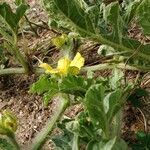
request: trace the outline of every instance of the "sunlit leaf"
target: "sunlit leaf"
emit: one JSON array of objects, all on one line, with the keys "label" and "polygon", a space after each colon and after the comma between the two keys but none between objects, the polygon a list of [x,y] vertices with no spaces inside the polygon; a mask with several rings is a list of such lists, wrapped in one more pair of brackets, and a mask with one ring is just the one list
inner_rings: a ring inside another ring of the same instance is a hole
[{"label": "sunlit leaf", "polygon": [[51,87],[53,83],[52,81],[51,83],[51,80],[49,76],[45,75],[41,76],[39,80],[30,87],[30,92],[32,93],[36,93],[41,94],[45,92],[50,90],[52,87]]}]

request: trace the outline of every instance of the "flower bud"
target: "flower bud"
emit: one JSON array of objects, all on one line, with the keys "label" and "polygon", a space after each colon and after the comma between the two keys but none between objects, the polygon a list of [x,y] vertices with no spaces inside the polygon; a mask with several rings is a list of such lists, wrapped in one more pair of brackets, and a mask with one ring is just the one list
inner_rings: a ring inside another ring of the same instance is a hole
[{"label": "flower bud", "polygon": [[10,111],[6,110],[5,109],[2,113],[1,115],[0,113],[0,134],[7,134],[9,132],[15,132],[17,129],[17,122],[16,118]]}]

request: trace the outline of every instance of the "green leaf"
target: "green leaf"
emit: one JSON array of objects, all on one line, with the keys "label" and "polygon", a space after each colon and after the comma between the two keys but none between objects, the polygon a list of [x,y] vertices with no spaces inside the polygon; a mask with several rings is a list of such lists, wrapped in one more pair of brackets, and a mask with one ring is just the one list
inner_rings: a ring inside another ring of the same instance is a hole
[{"label": "green leaf", "polygon": [[17,20],[16,24],[18,24],[20,20],[24,15],[26,11],[29,7],[29,6],[25,4],[22,4],[18,6],[16,10],[16,20]]},{"label": "green leaf", "polygon": [[114,39],[117,39],[117,43],[120,43],[121,45],[122,41],[122,32],[123,28],[122,21],[121,17],[119,13],[120,9],[119,11],[120,7],[119,9],[119,4],[118,2],[114,2],[112,3],[111,3],[105,7],[103,15],[104,15],[104,20],[111,25],[112,25],[113,29],[112,32],[112,36],[116,38]]},{"label": "green leaf", "polygon": [[43,94],[45,92],[49,91],[52,87],[51,88],[52,83],[50,77],[47,75],[42,75],[37,82],[33,84],[30,88],[29,92],[34,93]]},{"label": "green leaf", "polygon": [[86,148],[86,150],[100,150],[99,143],[97,141],[93,141],[93,140],[89,142]]},{"label": "green leaf", "polygon": [[16,12],[14,13],[9,5],[5,3],[1,4],[0,5],[0,33],[4,38],[6,40],[12,44],[13,45],[16,39],[16,37],[15,37],[17,33],[18,28],[18,24],[21,18],[22,18],[26,11],[28,7],[27,5],[23,4],[21,4],[21,5],[17,7]]},{"label": "green leaf", "polygon": [[113,92],[107,94],[104,99],[104,106],[107,106],[103,108],[105,109],[105,113],[107,113],[107,119],[109,122],[110,124],[113,118],[120,109],[122,106],[123,99],[122,101],[121,97],[122,99],[121,95],[122,97],[122,91],[123,90],[119,89],[117,90],[116,90]]},{"label": "green leaf", "polygon": [[3,17],[3,18],[11,28],[14,32],[16,30],[16,26],[17,22],[16,15],[12,12],[11,8],[8,4],[4,3],[0,5],[0,16]]},{"label": "green leaf", "polygon": [[5,139],[4,138],[0,138],[0,150],[16,150],[14,146],[11,144]]},{"label": "green leaf", "polygon": [[57,125],[59,129],[61,129],[62,132],[60,133],[62,134],[56,135],[52,138],[53,143],[54,142],[56,146],[56,147],[60,149],[61,150],[72,150],[72,145],[73,133],[66,129],[66,123],[70,121],[71,120],[64,119],[61,123],[57,123],[59,124]]},{"label": "green leaf", "polygon": [[[102,143],[102,150],[112,150],[113,147],[116,141],[116,137],[110,140],[104,145]],[[100,146],[101,148],[101,145]]]},{"label": "green leaf", "polygon": [[130,1],[128,5],[127,3],[125,9],[126,10],[124,15],[123,16],[125,24],[128,25],[132,19],[136,16],[136,11],[138,7],[141,2],[140,0],[139,1],[135,0],[137,1]]},{"label": "green leaf", "polygon": [[110,85],[111,89],[115,89],[119,87],[121,87],[121,80],[123,79],[123,75],[124,75],[122,71],[122,70],[114,68],[112,71],[112,76],[109,81],[110,81]]},{"label": "green leaf", "polygon": [[61,83],[60,83],[59,87],[61,92],[62,92],[75,95],[75,96],[79,96],[83,97],[85,95],[86,91],[91,85],[93,83],[92,81],[94,80],[89,79],[85,80],[83,77],[79,76],[76,76],[70,75],[66,77],[65,77]]},{"label": "green leaf", "polygon": [[18,6],[22,4],[25,4],[25,0],[15,0],[15,4]]},{"label": "green leaf", "polygon": [[105,89],[101,84],[95,84],[90,87],[86,93],[85,98],[85,106],[93,123],[97,125],[105,131],[106,125],[107,124],[106,119],[106,115],[105,115],[103,102]]},{"label": "green leaf", "polygon": [[49,92],[44,93],[43,97],[44,105],[47,106],[48,106],[48,104],[57,93],[59,93],[59,89],[55,89],[53,88],[48,91]]},{"label": "green leaf", "polygon": [[137,141],[138,139],[137,143],[133,144],[132,147],[133,150],[149,150],[150,148],[150,134],[148,133],[146,133],[142,131],[138,131],[136,135],[137,137]]},{"label": "green leaf", "polygon": [[56,79],[51,77],[48,75],[42,75],[37,82],[31,85],[29,92],[32,93],[43,94],[43,98],[44,104],[46,107],[51,99],[52,100],[53,97],[58,93],[59,93],[58,83]]},{"label": "green leaf", "polygon": [[63,3],[63,8],[62,5],[62,1],[60,0],[53,0],[54,3],[57,8],[68,20],[72,22],[72,25],[75,25],[78,29],[78,30],[82,32],[85,31],[91,32],[93,33],[95,32],[94,30],[94,26],[93,28],[92,22],[88,15],[89,14],[85,12],[85,11],[81,6],[79,2],[80,1],[73,0],[69,1],[71,0],[64,0]]},{"label": "green leaf", "polygon": [[143,0],[139,6],[137,10],[138,21],[141,26],[143,30],[144,34],[149,35],[150,35],[150,1],[148,0]]},{"label": "green leaf", "polygon": [[95,141],[91,141],[88,145],[86,149],[87,150],[112,150],[114,145],[115,145],[116,139],[116,137],[112,139],[106,142],[107,141],[101,141],[99,142]]},{"label": "green leaf", "polygon": [[129,148],[127,144],[123,139],[119,138],[117,138],[115,143],[112,149],[113,150],[129,150]]},{"label": "green leaf", "polygon": [[12,31],[16,31],[17,26],[21,18],[22,18],[26,11],[28,7],[28,6],[24,4],[21,4],[21,5],[17,7],[16,11],[14,14],[11,8],[8,4],[4,3],[1,5],[0,6],[0,16],[3,17],[3,18],[7,24],[14,30]]}]

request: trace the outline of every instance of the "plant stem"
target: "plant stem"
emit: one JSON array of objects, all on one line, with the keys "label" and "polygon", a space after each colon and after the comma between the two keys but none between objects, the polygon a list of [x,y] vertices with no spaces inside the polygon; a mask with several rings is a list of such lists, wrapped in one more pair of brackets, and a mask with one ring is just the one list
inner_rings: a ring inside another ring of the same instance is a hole
[{"label": "plant stem", "polygon": [[30,71],[30,67],[28,61],[26,59],[19,50],[17,44],[17,36],[14,32],[14,42],[13,46],[14,44],[13,48],[13,52],[14,56],[19,62],[20,64],[21,62],[21,64],[24,68],[25,69],[25,73],[29,73]]},{"label": "plant stem", "polygon": [[[100,35],[97,35],[92,33],[88,33],[91,38],[95,41],[102,43],[100,44],[105,44],[110,46],[116,49],[116,50],[119,49],[123,51],[126,51],[132,54],[134,51],[134,49],[129,49],[131,48],[126,47],[123,45],[116,43],[110,41],[106,39]],[[150,61],[150,59],[149,55],[143,53],[139,51],[136,55],[140,57],[149,61]]]},{"label": "plant stem", "polygon": [[69,102],[69,100],[66,95],[60,95],[59,98],[60,98],[57,105],[57,108],[54,114],[50,120],[48,120],[47,124],[45,126],[41,131],[35,138],[33,141],[31,148],[28,149],[32,150],[41,150],[41,149],[43,145],[46,141],[47,140],[47,136],[51,133],[56,123],[61,117],[68,106]]},{"label": "plant stem", "polygon": [[[110,136],[110,134],[109,130],[110,132],[109,123],[106,121],[106,124],[104,134],[104,139],[108,140]],[[104,119],[106,120],[108,119]]]},{"label": "plant stem", "polygon": [[[0,69],[0,75],[4,75],[15,74],[25,74],[26,72],[24,68],[8,68],[4,69]],[[36,74],[40,74],[44,73],[44,70],[41,68],[33,68],[33,71],[32,72]]]},{"label": "plant stem", "polygon": [[20,147],[15,138],[15,137],[14,133],[10,133],[12,134],[8,133],[10,134],[7,136],[14,146],[15,148],[15,150],[20,150]]},{"label": "plant stem", "polygon": [[72,148],[72,150],[79,150],[79,136],[76,134],[74,134]]},{"label": "plant stem", "polygon": [[[89,70],[92,71],[101,70],[112,69],[114,68],[114,64],[104,63],[106,64],[92,65],[94,66],[83,67],[81,70],[81,72],[85,72]],[[138,68],[133,66],[127,65],[126,65],[123,63],[118,63],[120,64],[116,64],[115,67],[122,69],[130,70],[134,71],[138,71],[145,72],[149,71],[150,69],[149,67],[138,67]],[[26,72],[24,68],[7,68],[5,69],[0,69],[0,75],[16,74],[25,74]],[[36,74],[40,74],[44,73],[44,69],[38,68],[33,68],[32,72]]]},{"label": "plant stem", "polygon": [[24,15],[24,16],[26,20],[29,24],[30,27],[37,37],[39,37],[39,36],[36,30],[32,25],[32,24],[26,15]]}]

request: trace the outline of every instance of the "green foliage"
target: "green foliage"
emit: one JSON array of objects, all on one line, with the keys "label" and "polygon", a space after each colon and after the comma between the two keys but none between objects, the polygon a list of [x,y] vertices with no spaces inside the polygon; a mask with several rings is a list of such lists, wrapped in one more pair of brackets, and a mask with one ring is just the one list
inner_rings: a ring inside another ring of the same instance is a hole
[{"label": "green foliage", "polygon": [[92,83],[92,80],[88,79],[89,80],[85,80],[83,77],[79,76],[74,76],[68,75],[70,76],[65,77],[60,84],[59,89],[60,87],[60,91],[65,93],[72,94],[76,96],[79,96],[83,97],[85,95],[86,91]]},{"label": "green foliage", "polygon": [[143,0],[139,6],[138,7],[137,11],[138,19],[139,23],[143,29],[144,34],[149,35],[150,35],[150,1],[148,0]]},{"label": "green foliage", "polygon": [[58,146],[60,150],[70,150],[72,149],[72,145],[73,133],[72,133],[68,130],[66,128],[65,124],[69,121],[71,120],[65,119],[63,121],[57,124],[57,125],[61,131],[62,133],[53,137],[52,140],[55,144],[58,149]]},{"label": "green foliage", "polygon": [[0,27],[0,34],[2,34],[6,40],[12,44],[13,44],[13,43],[15,39],[12,38],[12,36],[17,36],[14,34],[17,34],[18,24],[21,18],[22,18],[26,11],[28,7],[27,5],[23,4],[21,4],[21,5],[17,7],[16,11],[14,14],[13,12],[9,5],[5,3],[4,3],[0,5],[0,22],[1,20]]},{"label": "green foliage", "polygon": [[45,92],[50,90],[52,86],[53,87],[52,83],[53,84],[54,83],[50,81],[52,81],[48,75],[44,75],[40,77],[38,81],[31,86],[30,91],[30,92],[34,93],[43,94]]},{"label": "green foliage", "polygon": [[93,82],[93,81],[94,80],[90,79],[85,80],[83,77],[79,76],[75,76],[69,75],[63,78],[62,80],[58,81],[57,82],[57,78],[48,76],[50,75],[44,75],[40,77],[39,80],[30,87],[30,91],[31,93],[44,94],[43,96],[44,104],[47,106],[50,100],[57,94],[61,92],[61,93],[65,93],[81,97],[84,97],[85,94],[87,89],[88,89]]},{"label": "green foliage", "polygon": [[130,58],[131,61],[127,62],[140,68],[143,66],[143,68],[149,66],[150,62],[149,44],[143,45],[139,42],[137,40],[128,38],[128,34],[127,30],[129,27],[129,23],[135,20],[137,16],[140,23],[143,29],[144,33],[148,34],[149,16],[149,0],[140,1],[142,0],[136,1],[130,1],[128,2],[124,1],[121,5],[117,2],[112,2],[106,6],[102,1],[94,1],[76,0],[68,1],[70,0],[65,0],[62,8],[61,0],[43,0],[45,6],[50,15],[51,19],[58,23],[57,28],[62,29],[62,27],[68,30],[79,33],[81,37],[88,38],[114,48],[115,51],[119,51],[121,55],[125,56],[126,60],[137,50],[138,51],[135,55],[134,59]]},{"label": "green foliage", "polygon": [[90,88],[87,92],[85,96],[85,104],[87,108],[87,110],[91,119],[93,120],[91,121],[98,125],[105,131],[105,129],[107,126],[106,117],[104,113],[103,101],[104,97],[105,88],[100,84],[96,85],[94,85],[91,87]]},{"label": "green foliage", "polygon": [[25,0],[15,0],[15,4],[18,6],[22,4],[25,4]]},{"label": "green foliage", "polygon": [[107,134],[109,126],[111,123],[113,118],[120,109],[122,106],[123,101],[122,94],[123,94],[122,90],[118,89],[112,92],[108,92],[110,93],[106,94],[106,88],[100,84],[96,84],[92,86],[91,86],[87,92],[85,96],[85,107],[86,107],[90,117],[93,123],[98,126]]},{"label": "green foliage", "polygon": [[116,138],[114,138],[108,141],[102,141],[98,143],[99,142],[95,142],[93,141],[88,144],[87,150],[112,150],[113,147],[116,141]]},{"label": "green foliage", "polygon": [[147,91],[144,89],[140,88],[136,88],[131,94],[128,99],[132,104],[134,107],[139,107],[139,108],[143,106],[142,103],[141,98],[146,97],[148,97],[148,91]]},{"label": "green foliage", "polygon": [[14,146],[5,139],[4,138],[0,138],[0,149],[3,150],[16,150]]},{"label": "green foliage", "polygon": [[5,49],[9,51],[14,57],[24,68],[26,73],[28,73],[30,70],[30,68],[25,56],[19,51],[19,48],[17,44],[18,40],[17,40],[19,24],[20,20],[21,20],[25,13],[28,8],[29,7],[25,4],[20,4],[16,9],[14,13],[10,6],[6,3],[2,3],[1,5],[0,3],[0,36],[1,34],[4,40],[3,42],[4,42]]},{"label": "green foliage", "polygon": [[34,83],[30,90],[32,92],[43,94],[45,99],[46,99],[44,103],[48,105],[49,100],[53,98],[53,96],[62,93],[66,95],[70,98],[70,102],[75,101],[82,104],[85,109],[79,113],[74,119],[70,119],[64,120],[60,123],[58,123],[58,126],[62,132],[62,133],[58,135],[53,137],[53,141],[58,149],[67,149],[69,150],[75,147],[78,149],[83,146],[94,149],[95,148],[99,149],[99,147],[103,147],[103,149],[110,149],[115,150],[118,148],[125,150],[127,149],[127,145],[123,140],[118,137],[118,132],[116,128],[115,119],[116,115],[118,115],[120,110],[124,104],[127,98],[130,93],[131,88],[129,85],[125,88],[122,86],[123,82],[122,83],[123,76],[122,72],[114,68],[113,73],[113,77],[105,79],[101,78],[93,79],[87,79],[80,76],[69,75],[64,77],[60,77],[56,75],[52,76],[46,75],[42,76],[36,83]]},{"label": "green foliage", "polygon": [[104,17],[104,21],[105,20],[107,24],[111,24],[113,29],[111,35],[112,33],[112,37],[115,37],[116,41],[116,42],[121,44],[122,43],[122,39],[123,21],[120,15],[120,11],[119,8],[120,10],[119,3],[117,2],[113,3],[112,2],[109,6],[108,4],[104,9],[103,7],[104,11],[104,14],[103,12]]},{"label": "green foliage", "polygon": [[144,131],[138,131],[140,132],[136,132],[138,133],[136,134],[138,142],[132,146],[132,149],[135,150],[149,150],[150,148],[150,134],[148,133],[142,132]]},{"label": "green foliage", "polygon": [[47,106],[50,100],[58,93],[59,93],[58,83],[54,78],[50,78],[50,76],[48,75],[44,75],[40,77],[39,80],[30,87],[30,91],[28,92],[40,94],[44,94],[43,99],[45,107],[46,106]]}]

